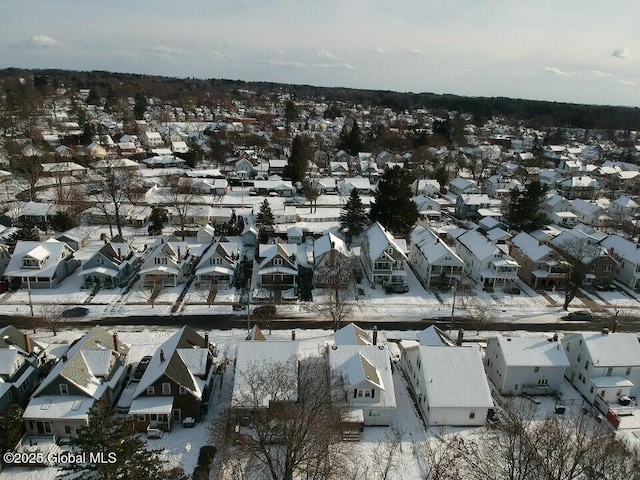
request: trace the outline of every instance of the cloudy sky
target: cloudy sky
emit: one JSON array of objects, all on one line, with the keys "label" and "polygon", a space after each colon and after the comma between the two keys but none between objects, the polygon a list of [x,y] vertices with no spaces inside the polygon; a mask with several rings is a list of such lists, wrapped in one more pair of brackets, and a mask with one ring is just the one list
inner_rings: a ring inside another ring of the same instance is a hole
[{"label": "cloudy sky", "polygon": [[61,0],[1,0],[0,5],[0,67],[59,68],[145,73],[184,77],[241,79],[419,92],[449,93],[478,96],[500,96],[586,103],[640,106],[640,4],[637,0],[608,2],[592,0],[249,0],[192,0],[184,1],[146,0],[112,1]]}]

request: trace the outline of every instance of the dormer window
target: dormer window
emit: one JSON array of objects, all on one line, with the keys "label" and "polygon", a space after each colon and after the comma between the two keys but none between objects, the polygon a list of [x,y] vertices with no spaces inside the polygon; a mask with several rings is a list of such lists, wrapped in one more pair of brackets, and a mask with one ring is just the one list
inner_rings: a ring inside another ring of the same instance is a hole
[{"label": "dormer window", "polygon": [[59,384],[59,389],[60,395],[68,395],[69,393],[68,389],[68,385],[64,383],[60,383],[62,384]]},{"label": "dormer window", "polygon": [[282,266],[283,264],[283,259],[281,258],[274,258],[273,261],[273,265],[276,266]]},{"label": "dormer window", "polygon": [[168,262],[166,257],[157,257],[154,259],[154,263],[157,265],[167,265]]}]

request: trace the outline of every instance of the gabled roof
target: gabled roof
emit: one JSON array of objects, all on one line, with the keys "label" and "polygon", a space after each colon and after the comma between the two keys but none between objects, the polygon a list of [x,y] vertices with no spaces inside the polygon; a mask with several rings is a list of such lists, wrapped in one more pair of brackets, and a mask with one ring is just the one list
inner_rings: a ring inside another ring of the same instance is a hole
[{"label": "gabled roof", "polygon": [[[59,262],[73,255],[73,249],[63,242],[54,239],[50,239],[44,242],[28,241],[18,241],[13,254],[5,271],[5,276],[51,277],[53,276]],[[22,263],[22,259],[27,256],[44,262],[41,268],[23,268]]]},{"label": "gabled roof", "polygon": [[201,397],[202,391],[195,376],[203,375],[209,351],[205,344],[205,339],[190,327],[184,326],[175,333],[156,350],[133,395],[134,399],[146,392],[147,388],[152,385],[164,375],[191,392],[197,397]]},{"label": "gabled roof", "polygon": [[368,243],[368,251],[370,259],[374,260],[378,259],[389,246],[390,246],[400,253],[402,257],[406,259],[406,253],[405,255],[406,243],[404,247],[378,222],[374,222],[365,232],[365,239]]},{"label": "gabled roof", "polygon": [[545,245],[541,245],[534,237],[525,232],[521,232],[511,240],[512,244],[518,248],[521,252],[533,261],[538,261],[550,255],[553,251],[551,248]]},{"label": "gabled roof", "polygon": [[313,246],[313,252],[314,258],[318,258],[328,252],[334,249],[344,255],[347,255],[348,250],[344,241],[339,237],[330,232],[323,235],[319,238],[314,241]]},{"label": "gabled roof", "polygon": [[480,260],[483,260],[490,256],[497,255],[503,256],[503,252],[498,247],[492,243],[484,236],[475,230],[471,230],[464,233],[456,238],[456,241],[465,246],[474,256]]},{"label": "gabled roof", "polygon": [[431,265],[446,256],[451,258],[451,260],[462,266],[464,263],[457,254],[436,235],[432,231],[421,226],[416,226],[410,234],[411,242]]},{"label": "gabled roof", "polygon": [[373,345],[372,339],[368,332],[353,323],[349,323],[349,324],[341,328],[334,333],[334,341],[336,345]]},{"label": "gabled roof", "polygon": [[614,254],[631,263],[636,265],[640,264],[640,244],[628,240],[617,235],[610,235],[602,241],[601,245],[606,248],[612,250]]},{"label": "gabled roof", "polygon": [[[585,348],[588,352],[594,367],[635,366],[640,366],[640,345],[636,334],[628,333],[611,333],[607,334],[599,333],[585,333],[576,335],[584,341]],[[572,334],[569,338],[573,338]]]},{"label": "gabled roof", "polygon": [[445,333],[435,326],[432,325],[421,331],[417,333],[417,338],[419,343],[423,346],[453,346],[453,344],[447,337]]},{"label": "gabled roof", "polygon": [[59,378],[63,378],[83,391],[86,395],[97,399],[102,396],[108,384],[102,379],[109,374],[115,365],[116,359],[128,351],[128,347],[119,341],[118,351],[113,350],[114,344],[113,335],[102,327],[96,326],[70,346],[65,355],[67,360],[61,359],[57,362],[32,396],[37,396],[47,387]]}]

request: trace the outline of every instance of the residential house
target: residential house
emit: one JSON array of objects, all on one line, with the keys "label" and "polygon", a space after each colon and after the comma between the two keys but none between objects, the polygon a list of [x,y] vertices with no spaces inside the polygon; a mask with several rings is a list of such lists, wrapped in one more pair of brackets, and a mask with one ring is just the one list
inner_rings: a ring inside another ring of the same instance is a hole
[{"label": "residential house", "polygon": [[138,258],[130,244],[118,235],[102,247],[85,262],[79,275],[84,277],[84,285],[89,288],[120,288],[127,285],[137,270]]},{"label": "residential house", "polygon": [[230,285],[233,282],[239,262],[240,252],[240,247],[238,243],[234,242],[223,241],[219,238],[202,256],[195,269],[195,275],[199,282],[206,281],[218,284],[224,282]]},{"label": "residential house", "polygon": [[495,204],[487,194],[461,194],[456,198],[455,213],[456,218],[463,220],[477,220],[479,217],[479,209],[489,209]]},{"label": "residential house", "polygon": [[574,387],[591,403],[601,411],[606,414],[609,408],[619,403],[623,396],[636,398],[640,392],[640,345],[636,333],[610,333],[605,328],[602,332],[590,333],[567,333],[562,341],[570,365],[565,371],[565,376]]},{"label": "residential house", "polygon": [[519,265],[508,253],[505,245],[498,247],[477,231],[471,230],[458,235],[455,239],[455,251],[465,264],[465,271],[470,278],[487,290],[491,290],[497,287],[507,287],[513,285],[517,280]]},{"label": "residential house", "polygon": [[148,428],[157,428],[168,432],[174,424],[185,421],[201,422],[207,412],[209,399],[213,389],[215,366],[214,362],[215,346],[209,343],[208,334],[202,336],[190,327],[184,326],[176,332],[155,351],[139,381],[131,383],[129,387],[135,387],[130,402],[128,413],[132,418],[135,429],[139,432],[146,432]]},{"label": "residential house", "polygon": [[210,244],[214,242],[215,236],[215,228],[209,224],[207,224],[200,227],[196,233],[196,239],[197,243],[206,244]]},{"label": "residential house", "polygon": [[599,243],[613,256],[616,263],[614,278],[629,288],[636,290],[640,290],[640,244],[628,240],[618,235],[609,235]]},{"label": "residential house", "polygon": [[588,266],[589,270],[584,279],[583,286],[609,285],[616,274],[617,262],[609,250],[600,244],[600,243],[607,235],[585,227],[582,229],[577,226],[570,230],[564,231],[553,239],[550,243],[552,247],[559,251],[568,262],[575,266],[581,263],[585,266]]},{"label": "residential house", "polygon": [[78,177],[84,175],[86,172],[86,168],[73,162],[59,162],[55,163],[42,163],[42,175],[48,177]]},{"label": "residential house", "polygon": [[45,349],[27,334],[22,332],[12,325],[0,327],[0,413],[4,413],[14,404],[25,406],[33,391],[38,383],[40,369],[46,361]]},{"label": "residential house", "polygon": [[587,199],[594,198],[600,187],[599,183],[596,179],[589,176],[576,176],[564,180],[558,183],[557,188],[566,198],[571,199],[581,198],[582,199]]},{"label": "residential house", "polygon": [[396,399],[389,352],[386,345],[336,344],[328,347],[328,360],[331,370],[341,375],[347,398],[348,411],[353,423],[355,418],[364,425],[390,425],[394,419],[396,408]]},{"label": "residential house", "polygon": [[313,246],[314,286],[321,287],[342,284],[346,286],[349,282],[349,280],[352,275],[351,260],[347,246],[343,239],[329,232],[314,241]]},{"label": "residential house", "polygon": [[480,191],[475,181],[469,180],[461,177],[457,177],[450,181],[448,187],[450,192],[456,195],[461,195],[478,194]]},{"label": "residential house", "polygon": [[410,243],[408,255],[408,260],[416,275],[422,282],[424,286],[428,288],[435,284],[446,286],[452,285],[461,278],[464,267],[464,263],[458,255],[431,230],[417,225],[410,234]]},{"label": "residential house", "polygon": [[[231,405],[232,417],[238,425],[242,425],[251,415],[270,408],[272,400],[294,403],[298,398],[297,385],[299,358],[299,346],[297,341],[271,341],[250,340],[239,342],[236,354],[234,382],[231,398]],[[292,389],[286,393],[284,398],[274,399],[267,395],[261,396],[258,400],[251,395],[251,379],[261,371],[267,372],[275,368],[282,371],[282,375],[297,379]]]},{"label": "residential house", "polygon": [[35,288],[55,288],[80,265],[80,261],[74,258],[74,251],[66,243],[53,239],[42,242],[32,241],[18,241],[5,271],[4,276],[13,282],[20,283],[22,287]]},{"label": "residential house", "polygon": [[486,179],[484,184],[484,188],[488,196],[495,199],[501,199],[509,196],[512,190],[521,186],[520,182],[512,178],[503,177],[502,175],[494,175]]},{"label": "residential house", "polygon": [[147,287],[156,287],[160,285],[174,287],[185,281],[191,269],[193,259],[188,243],[184,242],[160,239],[160,242],[154,246],[142,265],[140,272],[143,285]]},{"label": "residential house", "polygon": [[28,436],[49,436],[54,435],[58,438],[72,438],[77,436],[82,428],[88,425],[89,412],[96,402],[103,399],[112,404],[121,392],[127,375],[128,355],[129,347],[119,340],[117,333],[112,334],[102,327],[95,326],[69,347],[35,391],[23,414],[23,419]]},{"label": "residential house", "polygon": [[342,195],[348,196],[354,188],[357,190],[360,195],[369,195],[372,190],[372,186],[369,178],[359,177],[349,177],[338,181],[338,189]]},{"label": "residential house", "polygon": [[88,246],[91,234],[94,230],[89,228],[83,227],[75,227],[57,236],[55,240],[61,241],[65,243],[71,247],[75,251],[77,251],[83,247]]},{"label": "residential house", "polygon": [[254,265],[254,272],[257,272],[258,286],[269,289],[274,289],[277,293],[284,289],[295,288],[297,284],[298,266],[298,245],[281,243],[277,238],[276,243],[270,244],[260,244],[258,255]]},{"label": "residential house", "polygon": [[290,181],[278,179],[268,180],[254,180],[254,189],[258,194],[263,195],[268,195],[273,192],[280,196],[293,196],[295,193],[295,189]]},{"label": "residential house", "polygon": [[329,173],[333,176],[347,176],[349,173],[349,166],[347,162],[337,161],[332,161],[329,165]]},{"label": "residential house", "polygon": [[563,259],[555,250],[546,245],[542,244],[528,233],[522,232],[511,239],[510,254],[519,265],[518,275],[521,279],[535,290],[540,289],[550,290],[555,289],[564,289],[570,270],[570,264]]},{"label": "residential house", "polygon": [[595,203],[578,198],[571,201],[570,211],[576,215],[578,221],[587,225],[600,226],[606,223],[607,217],[603,208]]},{"label": "residential house", "polygon": [[138,137],[143,145],[148,148],[155,148],[164,147],[165,143],[160,134],[156,131],[145,131]]},{"label": "residential house", "polygon": [[[10,247],[3,243],[0,243],[0,278],[2,278],[7,267],[10,261],[12,255],[10,252]],[[0,227],[0,241],[4,239],[8,229]]]},{"label": "residential house", "polygon": [[364,232],[362,238],[361,261],[363,265],[365,274],[372,285],[388,283],[391,284],[406,284],[407,273],[405,269],[405,263],[407,259],[406,250],[406,241],[403,239],[396,239],[376,221]]},{"label": "residential house", "polygon": [[[335,345],[373,345],[373,337],[365,330],[359,327],[353,323],[349,323],[335,332],[333,336]],[[374,335],[377,335],[377,331],[374,331]]]},{"label": "residential house", "polygon": [[432,426],[480,426],[485,424],[490,409],[494,407],[479,348],[475,346],[456,347],[448,346],[424,346],[414,341],[403,340],[399,343],[401,354],[401,365],[409,382],[409,387],[413,391],[418,407],[428,424]]},{"label": "residential house", "polygon": [[623,195],[612,201],[610,204],[609,212],[614,218],[631,219],[636,217],[640,211],[640,205],[635,201],[627,196]]},{"label": "residential house", "polygon": [[269,167],[269,174],[271,175],[275,174],[278,175],[282,175],[288,163],[288,159],[270,159],[268,163]]},{"label": "residential house", "polygon": [[92,163],[91,166],[94,170],[98,170],[98,171],[114,169],[115,170],[136,171],[140,169],[140,164],[137,162],[129,159],[123,158],[116,158],[118,159],[104,160],[100,160]]},{"label": "residential house", "polygon": [[502,395],[541,394],[559,393],[565,370],[569,366],[569,362],[556,333],[553,337],[541,336],[507,337],[500,335],[490,338],[487,342],[485,357],[485,368],[488,377]]},{"label": "residential house", "polygon": [[422,195],[426,197],[433,197],[439,194],[441,189],[440,183],[436,180],[432,179],[417,179],[411,184],[412,191],[415,196]]}]

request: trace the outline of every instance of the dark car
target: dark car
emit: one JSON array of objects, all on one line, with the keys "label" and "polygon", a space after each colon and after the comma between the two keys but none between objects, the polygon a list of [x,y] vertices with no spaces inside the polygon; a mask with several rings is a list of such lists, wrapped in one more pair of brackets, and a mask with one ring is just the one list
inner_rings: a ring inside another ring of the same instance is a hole
[{"label": "dark car", "polygon": [[68,318],[72,318],[83,317],[89,314],[89,309],[85,307],[72,307],[74,308],[67,309],[62,312],[62,317]]},{"label": "dark car", "polygon": [[521,289],[519,287],[515,286],[509,286],[511,287],[507,287],[504,289],[505,293],[506,293],[514,295],[518,295],[521,293]]},{"label": "dark car", "polygon": [[591,321],[593,318],[593,314],[588,311],[574,311],[565,316],[561,317],[563,320],[570,321]]},{"label": "dark car", "polygon": [[133,376],[133,378],[137,380],[141,379],[149,364],[152,358],[151,356],[144,356],[140,361],[135,370]]},{"label": "dark car", "polygon": [[260,318],[270,318],[276,315],[276,305],[263,305],[255,308],[253,311],[253,316]]},{"label": "dark car", "polygon": [[8,291],[9,287],[9,281],[7,280],[3,280],[1,281],[0,282],[0,293],[4,293],[4,292]]},{"label": "dark car", "polygon": [[409,285],[404,283],[394,283],[396,284],[388,283],[390,284],[385,284],[385,292],[388,293],[405,293],[409,292]]}]

